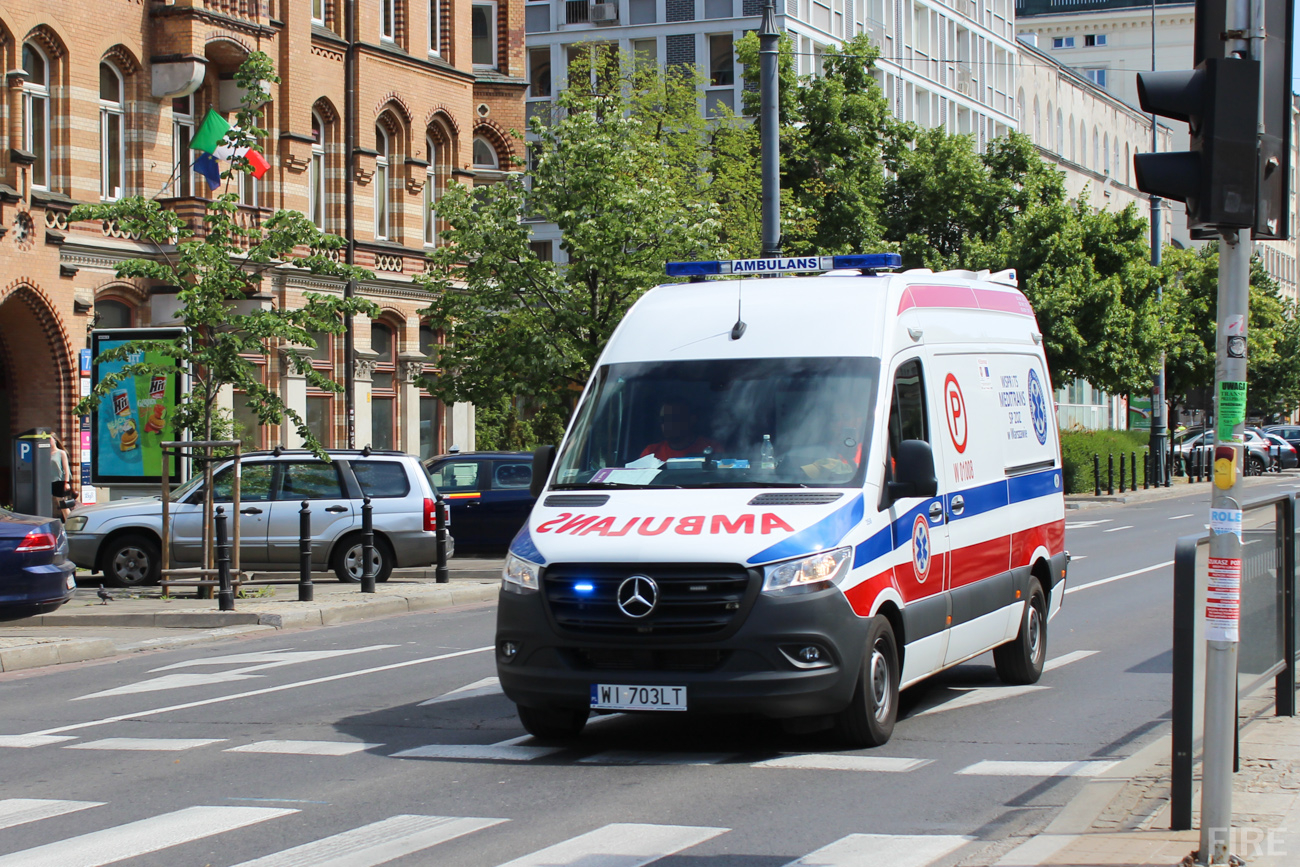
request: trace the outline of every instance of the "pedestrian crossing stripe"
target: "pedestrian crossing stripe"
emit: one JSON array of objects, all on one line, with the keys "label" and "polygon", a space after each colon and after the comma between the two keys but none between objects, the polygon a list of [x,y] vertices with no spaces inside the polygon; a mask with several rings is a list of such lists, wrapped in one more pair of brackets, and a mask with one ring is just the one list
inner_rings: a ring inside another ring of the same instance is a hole
[{"label": "pedestrian crossing stripe", "polygon": [[755,768],[768,768],[810,770],[836,770],[896,773],[906,773],[931,764],[933,760],[893,757],[823,754],[799,754],[754,763]]},{"label": "pedestrian crossing stripe", "polygon": [[503,819],[409,815],[400,815],[242,863],[238,867],[367,867],[384,863],[507,821]]},{"label": "pedestrian crossing stripe", "polygon": [[66,800],[31,799],[9,799],[0,801],[0,830],[99,806],[103,806],[102,802]]},{"label": "pedestrian crossing stripe", "polygon": [[1103,774],[1118,764],[1118,761],[1081,761],[1073,762],[1051,761],[990,761],[986,759],[956,772],[960,775],[1054,777],[1094,777]]},{"label": "pedestrian crossing stripe", "polygon": [[223,738],[211,739],[189,738],[134,738],[120,737],[67,745],[63,749],[92,750],[159,751],[182,751],[227,741]]},{"label": "pedestrian crossing stripe", "polygon": [[976,839],[968,836],[942,835],[907,835],[851,834],[786,865],[786,867],[879,867],[884,864],[893,867],[925,867],[961,848]]},{"label": "pedestrian crossing stripe", "polygon": [[562,747],[546,747],[492,744],[488,745],[460,744],[445,745],[434,744],[400,751],[392,755],[396,758],[420,758],[459,759],[526,762],[564,751]]},{"label": "pedestrian crossing stripe", "polygon": [[668,825],[617,823],[575,837],[513,860],[501,867],[597,867],[640,867],[704,842],[728,831],[726,828]]},{"label": "pedestrian crossing stripe", "polygon": [[228,748],[223,752],[244,753],[327,756],[343,756],[380,748],[385,745],[372,743],[295,740],[267,740]]}]

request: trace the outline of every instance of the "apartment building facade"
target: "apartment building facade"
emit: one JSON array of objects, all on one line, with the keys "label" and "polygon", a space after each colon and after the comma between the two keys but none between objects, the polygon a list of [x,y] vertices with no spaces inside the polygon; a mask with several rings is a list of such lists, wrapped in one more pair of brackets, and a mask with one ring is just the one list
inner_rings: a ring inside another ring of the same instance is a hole
[{"label": "apartment building facade", "polygon": [[[68,212],[77,203],[111,201],[136,194],[151,197],[199,228],[210,192],[191,166],[190,140],[209,108],[229,117],[240,98],[231,76],[251,50],[269,53],[282,80],[268,91],[262,147],[272,168],[261,180],[238,183],[240,223],[253,228],[278,208],[301,211],[325,231],[355,239],[355,262],[376,274],[357,289],[381,308],[379,317],[355,319],[355,357],[344,358],[342,338],[324,335],[314,355],[317,366],[341,382],[349,364],[356,371],[356,443],[431,455],[455,444],[473,447],[473,407],[442,405],[416,384],[417,376],[438,376],[430,350],[441,338],[417,313],[430,299],[411,279],[425,268],[425,249],[437,240],[436,200],[448,182],[491,183],[523,153],[511,131],[524,127],[523,0],[134,0],[130,2],[10,0],[0,10],[0,60],[7,75],[0,118],[0,475],[6,474],[15,433],[46,426],[76,446],[72,407],[80,396],[78,354],[93,327],[142,327],[174,323],[175,289],[115,277],[116,266],[127,257],[164,257],[167,251],[133,238],[118,225],[69,223]],[[265,383],[283,395],[327,446],[346,446],[343,396],[310,390],[275,348],[269,361],[258,365]],[[247,304],[292,308],[308,292],[341,294],[340,284],[285,268],[272,270]],[[262,428],[236,393],[229,406],[250,431],[248,446],[300,445],[290,425]],[[349,226],[344,213],[345,184],[355,191],[354,218]],[[355,63],[355,100],[349,103],[347,69]],[[352,176],[346,175],[348,141],[352,141]]]}]

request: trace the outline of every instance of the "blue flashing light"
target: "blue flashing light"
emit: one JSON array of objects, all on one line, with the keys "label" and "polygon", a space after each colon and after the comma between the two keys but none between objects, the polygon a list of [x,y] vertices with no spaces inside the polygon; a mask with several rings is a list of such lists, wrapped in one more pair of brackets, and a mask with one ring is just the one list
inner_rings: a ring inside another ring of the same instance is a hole
[{"label": "blue flashing light", "polygon": [[902,259],[900,254],[894,253],[883,253],[879,254],[855,255],[838,255],[832,257],[835,269],[864,269],[879,270],[896,269],[902,267]]},{"label": "blue flashing light", "polygon": [[781,257],[752,259],[666,263],[666,274],[671,277],[695,277],[766,274],[788,272],[812,272],[842,269],[887,270],[900,268],[902,264],[901,255],[894,253],[824,256]]},{"label": "blue flashing light", "polygon": [[669,277],[711,276],[723,273],[721,269],[722,263],[718,261],[699,261],[697,262],[672,262],[666,263],[666,272]]},{"label": "blue flashing light", "polygon": [[581,582],[575,584],[573,588],[575,593],[588,594],[594,592],[594,585],[589,582]]}]

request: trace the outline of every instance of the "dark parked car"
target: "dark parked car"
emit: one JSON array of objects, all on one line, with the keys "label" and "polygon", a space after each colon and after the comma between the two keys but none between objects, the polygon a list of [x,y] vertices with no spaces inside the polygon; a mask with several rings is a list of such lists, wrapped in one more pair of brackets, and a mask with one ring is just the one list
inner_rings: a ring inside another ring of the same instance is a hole
[{"label": "dark parked car", "polygon": [[1275,434],[1300,451],[1300,425],[1281,424],[1265,426],[1264,431],[1271,434]]},{"label": "dark parked car", "polygon": [[[1248,476],[1260,475],[1273,468],[1274,461],[1269,449],[1270,444],[1257,429],[1247,428],[1243,434],[1246,453],[1244,460],[1244,473]],[[1210,471],[1210,458],[1204,448],[1205,432],[1201,431],[1184,439],[1178,447],[1184,464],[1184,470],[1191,474],[1193,467],[1199,466],[1203,474]],[[1211,445],[1214,441],[1214,432],[1211,430],[1209,438]]]},{"label": "dark parked car", "polygon": [[0,509],[0,620],[10,620],[52,612],[69,600],[75,591],[75,566],[68,558],[68,544],[61,521],[46,517],[23,515]]},{"label": "dark parked car", "polygon": [[485,451],[443,455],[426,459],[424,463],[435,488],[448,501],[452,529],[455,535],[458,549],[505,549],[526,521],[535,500],[529,491],[532,468],[532,454],[525,452],[492,452]]},{"label": "dark parked car", "polygon": [[1265,430],[1264,435],[1270,442],[1272,446],[1270,453],[1276,458],[1276,469],[1280,470],[1293,469],[1300,465],[1300,457],[1297,453],[1296,447],[1277,433]]}]

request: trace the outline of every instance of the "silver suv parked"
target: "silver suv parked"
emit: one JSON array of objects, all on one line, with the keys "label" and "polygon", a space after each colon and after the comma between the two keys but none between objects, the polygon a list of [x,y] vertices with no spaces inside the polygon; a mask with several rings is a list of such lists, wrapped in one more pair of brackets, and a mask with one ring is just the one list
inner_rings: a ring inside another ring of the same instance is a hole
[{"label": "silver suv parked", "polygon": [[[250,452],[241,458],[240,564],[243,571],[297,571],[299,559],[299,511],[303,500],[310,501],[313,569],[332,568],[342,582],[359,582],[363,572],[361,525],[363,496],[371,496],[375,537],[374,561],[377,581],[386,581],[394,567],[430,566],[436,559],[434,493],[429,477],[416,457],[400,452],[331,450],[328,464],[304,450],[276,450],[272,452]],[[159,496],[114,501],[77,508],[68,520],[69,557],[80,567],[103,573],[105,580],[122,587],[154,584],[159,580],[161,541],[161,502]],[[201,474],[175,489],[171,506],[171,564],[191,567],[201,562],[203,485]],[[213,476],[217,503],[231,509],[233,462],[219,463]]]}]

